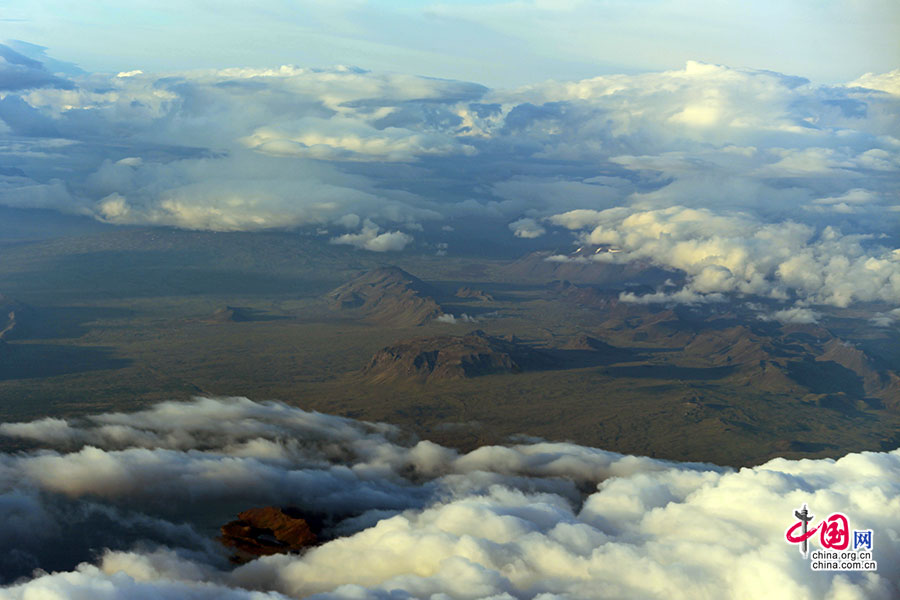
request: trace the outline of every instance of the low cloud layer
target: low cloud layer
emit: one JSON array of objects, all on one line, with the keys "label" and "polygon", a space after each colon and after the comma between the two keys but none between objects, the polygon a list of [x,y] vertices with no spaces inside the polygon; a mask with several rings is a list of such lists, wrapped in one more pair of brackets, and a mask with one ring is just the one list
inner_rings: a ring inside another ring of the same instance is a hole
[{"label": "low cloud layer", "polygon": [[[306,412],[280,404],[233,398],[162,404],[142,412],[97,415],[76,420],[49,419],[0,425],[0,434],[39,445],[44,449],[0,456],[0,512],[8,528],[2,540],[0,568],[8,583],[0,591],[0,598],[62,597],[73,598],[601,598],[896,598],[900,564],[900,452],[851,454],[838,460],[776,460],[740,471],[703,464],[679,464],[561,443],[535,443],[481,448],[465,454],[427,442],[415,442],[395,428]],[[330,517],[331,540],[301,555],[270,556],[233,569],[213,540],[215,527],[245,507],[266,504],[293,505]],[[812,572],[796,548],[784,542],[784,530],[793,523],[793,511],[805,502],[819,518],[838,511],[848,514],[855,529],[873,529],[877,573]]]},{"label": "low cloud layer", "polygon": [[[711,210],[676,206],[665,209],[643,210],[619,208],[596,211],[576,210],[550,217],[549,222],[578,231],[582,243],[611,245],[623,252],[595,254],[594,261],[625,262],[636,259],[647,259],[658,265],[682,271],[688,275],[688,284],[676,293],[695,301],[716,300],[725,292],[845,307],[856,301],[877,301],[896,303],[900,298],[900,252],[883,244],[871,234],[843,235],[830,225],[821,230],[793,221],[766,223],[744,214],[720,215]],[[660,294],[643,300],[667,301],[673,294]]]},{"label": "low cloud layer", "polygon": [[688,274],[687,288],[657,296],[663,301],[708,301],[720,294],[763,295],[793,303],[843,306],[863,300],[900,304],[900,116],[897,71],[864,75],[845,85],[817,86],[798,76],[690,62],[683,69],[637,75],[614,75],[569,82],[544,82],[512,90],[492,89],[473,83],[369,72],[355,67],[231,69],[155,74],[138,70],[116,74],[52,74],[43,63],[3,45],[0,67],[0,204],[49,208],[119,224],[168,225],[191,229],[234,230],[311,227],[333,242],[379,252],[442,247],[452,238],[448,252],[475,235],[535,246],[544,235],[570,229],[576,242],[593,241],[621,246],[617,260],[641,259]]},{"label": "low cloud layer", "polygon": [[376,252],[400,251],[413,240],[412,236],[401,231],[381,232],[379,227],[367,219],[359,233],[349,233],[335,237],[330,240],[332,244],[344,244]]}]

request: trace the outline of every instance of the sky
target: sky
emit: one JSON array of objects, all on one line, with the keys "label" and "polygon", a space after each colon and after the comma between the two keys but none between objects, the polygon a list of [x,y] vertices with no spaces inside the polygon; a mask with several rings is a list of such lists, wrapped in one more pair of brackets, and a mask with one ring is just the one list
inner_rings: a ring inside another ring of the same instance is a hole
[{"label": "sky", "polygon": [[370,69],[466,80],[494,87],[511,87],[549,79],[580,79],[604,74],[658,71],[681,67],[688,59],[805,76],[818,83],[835,83],[852,80],[866,73],[890,71],[900,62],[900,6],[892,0],[722,0],[552,0],[427,2],[391,0],[263,1],[250,3],[234,0],[177,2],[170,0],[77,3],[64,0],[5,0],[0,7],[0,38],[17,39],[51,48],[53,55],[76,63],[88,71],[116,72],[140,69],[158,72],[229,66],[270,67],[285,64],[320,67],[344,64]]},{"label": "sky", "polygon": [[817,320],[817,306],[846,307],[862,302],[880,302],[879,322],[889,324],[900,318],[900,40],[895,1],[802,2],[578,1],[506,3],[302,2],[130,3],[6,2],[3,7],[0,58],[0,205],[49,209],[115,224],[226,231],[304,228],[328,242],[381,253],[412,251],[444,255],[481,241],[502,247],[592,243],[617,246],[621,253],[597,255],[596,260],[643,261],[684,274],[684,288],[622,299],[638,302],[705,303],[739,296],[781,303],[774,315],[806,323]]}]

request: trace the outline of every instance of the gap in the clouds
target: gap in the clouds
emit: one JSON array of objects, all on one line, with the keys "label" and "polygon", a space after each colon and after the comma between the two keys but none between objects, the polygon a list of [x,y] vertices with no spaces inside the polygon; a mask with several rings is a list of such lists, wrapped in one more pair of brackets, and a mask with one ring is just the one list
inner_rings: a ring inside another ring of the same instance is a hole
[{"label": "gap in the clouds", "polygon": [[[0,393],[4,420],[71,416],[98,411],[143,407],[160,400],[232,394],[279,400],[328,413],[397,424],[445,446],[468,450],[523,434],[663,458],[737,465],[756,464],[774,456],[836,456],[851,450],[890,448],[896,441],[897,334],[890,304],[858,304],[846,309],[740,295],[687,305],[675,294],[689,279],[641,260],[622,263],[588,258],[618,256],[611,245],[577,247],[570,233],[560,230],[560,246],[549,234],[523,242],[521,246],[545,249],[513,259],[480,256],[413,245],[401,252],[381,254],[330,243],[334,231],[194,232],[168,228],[115,228],[101,233],[16,244],[7,248],[0,271],[3,294]],[[383,280],[380,309],[358,297],[369,274],[393,265],[407,274]],[[346,311],[331,302],[332,291],[349,284]],[[376,358],[396,352],[398,368]],[[451,233],[468,234],[467,221],[461,220]],[[439,361],[432,353],[443,344],[448,348]],[[18,365],[16,357],[32,356],[31,365]]]},{"label": "gap in the clouds", "polygon": [[[640,454],[754,465],[773,456],[835,456],[848,450],[892,448],[898,405],[896,229],[886,215],[895,215],[897,103],[893,73],[867,76],[847,86],[814,86],[798,76],[693,61],[670,71],[537,83],[517,90],[491,89],[474,83],[352,68],[236,68],[160,75],[135,69],[117,74],[52,75],[40,48],[3,48],[2,153],[0,204],[91,216],[110,225],[57,227],[46,212],[14,212],[0,267],[2,356],[13,374],[0,383],[10,415],[73,414],[209,393],[275,398],[333,413],[398,423],[445,444],[468,449],[524,433]],[[379,294],[344,294],[348,311],[329,305],[329,293],[392,265],[432,287],[426,294],[413,280],[377,277]],[[52,371],[16,367],[16,354],[58,363]],[[394,352],[401,367],[381,368]]]}]

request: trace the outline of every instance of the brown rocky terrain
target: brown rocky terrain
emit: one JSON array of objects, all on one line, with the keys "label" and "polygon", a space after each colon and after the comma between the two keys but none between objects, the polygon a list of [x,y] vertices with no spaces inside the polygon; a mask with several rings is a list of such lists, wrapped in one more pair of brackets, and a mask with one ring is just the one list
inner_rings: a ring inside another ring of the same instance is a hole
[{"label": "brown rocky terrain", "polygon": [[494,298],[491,294],[487,293],[482,290],[464,286],[458,289],[455,294],[456,297],[466,299],[472,299],[484,302],[493,302]]},{"label": "brown rocky terrain", "polygon": [[758,364],[763,361],[771,360],[775,351],[769,340],[756,334],[748,327],[740,325],[717,330],[700,331],[684,348],[685,354],[700,357],[704,357],[704,361],[717,366],[721,366],[737,364]]},{"label": "brown rocky terrain", "polygon": [[861,380],[863,390],[867,397],[883,401],[887,406],[895,409],[900,408],[900,376],[895,372],[888,369],[880,369],[869,355],[851,343],[833,337],[822,346],[822,353],[816,357],[816,361],[833,363],[849,370],[856,374]]},{"label": "brown rocky terrain", "polygon": [[399,327],[419,326],[443,314],[441,307],[431,296],[433,292],[429,286],[414,276],[397,267],[382,267],[364,273],[327,294],[327,299],[333,308],[354,316],[363,318],[380,325]]},{"label": "brown rocky terrain", "polygon": [[881,403],[892,408],[900,407],[900,375],[881,365],[856,345],[836,337],[824,328],[813,325],[807,327],[758,325],[727,325],[730,319],[719,319],[724,325],[718,327],[716,320],[697,323],[692,327],[673,313],[669,319],[655,322],[641,322],[636,328],[647,335],[644,339],[670,342],[683,341],[685,346],[670,356],[673,362],[706,367],[733,367],[736,382],[758,390],[805,395],[808,399],[826,407],[851,411],[858,401]]},{"label": "brown rocky terrain", "polygon": [[412,379],[422,381],[463,379],[498,373],[513,373],[556,366],[556,360],[547,353],[510,338],[506,339],[490,336],[478,330],[463,336],[438,336],[405,341],[378,351],[364,370],[365,375],[375,381],[381,382],[402,379]]},{"label": "brown rocky terrain", "polygon": [[561,349],[568,350],[573,350],[597,352],[622,352],[623,349],[617,348],[598,339],[585,334],[579,334],[569,339],[566,343],[561,346]]},{"label": "brown rocky terrain", "polygon": [[580,307],[605,310],[609,310],[618,305],[619,291],[602,291],[592,286],[578,286],[566,280],[552,282],[546,287],[550,297],[562,300],[567,303]]},{"label": "brown rocky terrain", "polygon": [[224,545],[235,550],[235,554],[232,558],[232,562],[243,563],[257,557],[299,551],[316,544],[319,539],[297,509],[270,507],[248,509],[238,514],[238,519],[222,526],[220,541]]},{"label": "brown rocky terrain", "polygon": [[602,326],[604,337],[608,334],[624,340],[669,348],[684,347],[693,340],[697,332],[696,326],[681,319],[675,310],[667,309],[660,310],[654,307],[623,302],[619,302],[612,305]]}]

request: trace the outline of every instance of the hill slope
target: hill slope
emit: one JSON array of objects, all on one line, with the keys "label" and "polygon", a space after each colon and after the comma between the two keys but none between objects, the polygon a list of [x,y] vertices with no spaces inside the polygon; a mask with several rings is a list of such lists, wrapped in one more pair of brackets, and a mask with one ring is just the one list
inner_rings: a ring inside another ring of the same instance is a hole
[{"label": "hill slope", "polygon": [[361,317],[380,325],[399,327],[419,326],[443,314],[442,309],[432,297],[430,287],[419,279],[397,267],[382,267],[364,273],[332,291],[326,296],[332,308],[354,316]]},{"label": "hill slope", "polygon": [[555,362],[549,355],[524,344],[488,335],[479,330],[463,336],[438,336],[405,341],[378,351],[364,370],[365,375],[375,381],[381,382],[399,379],[440,380],[464,379],[499,373],[512,373],[555,366]]}]

